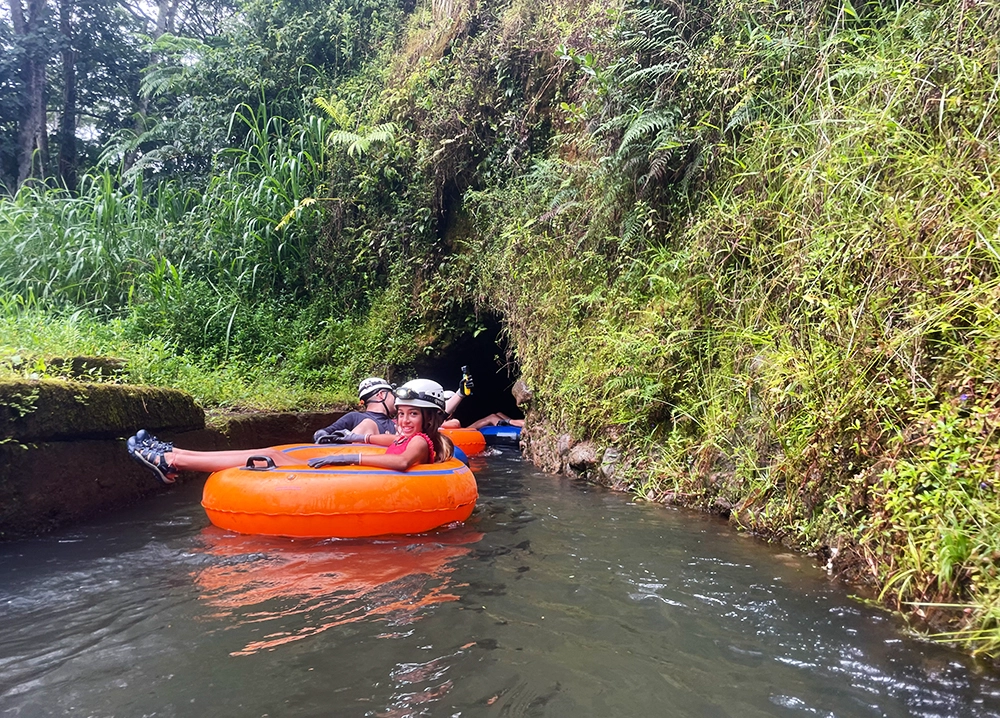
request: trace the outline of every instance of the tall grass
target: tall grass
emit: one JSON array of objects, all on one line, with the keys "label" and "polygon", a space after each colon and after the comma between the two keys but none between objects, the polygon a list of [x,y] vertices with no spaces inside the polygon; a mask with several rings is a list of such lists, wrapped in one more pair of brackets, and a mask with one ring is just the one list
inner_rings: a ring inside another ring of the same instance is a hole
[{"label": "tall grass", "polygon": [[[299,124],[268,116],[266,108],[239,107],[231,119],[247,129],[246,145],[223,153],[204,187],[190,187],[168,180],[147,189],[140,174],[124,178],[111,166],[83,177],[78,195],[25,184],[13,198],[0,200],[0,292],[35,296],[57,305],[82,306],[120,313],[132,300],[154,297],[171,300],[162,276],[168,264],[175,272],[174,279],[208,282],[221,297],[233,291],[241,297],[304,286],[309,248],[316,238],[318,224],[302,201],[324,194],[327,121],[311,115]],[[300,218],[280,231],[274,228],[291,212]]]},{"label": "tall grass", "polygon": [[79,356],[107,356],[124,360],[124,374],[120,377],[95,377],[100,380],[159,385],[185,390],[205,407],[236,407],[278,411],[333,406],[347,406],[353,403],[354,392],[347,382],[312,382],[295,368],[285,365],[275,356],[256,356],[251,360],[234,360],[219,364],[179,350],[177,346],[157,336],[137,336],[127,319],[110,321],[86,309],[56,310],[45,302],[14,296],[0,297],[0,378],[34,379],[66,376],[66,366],[51,359]]}]

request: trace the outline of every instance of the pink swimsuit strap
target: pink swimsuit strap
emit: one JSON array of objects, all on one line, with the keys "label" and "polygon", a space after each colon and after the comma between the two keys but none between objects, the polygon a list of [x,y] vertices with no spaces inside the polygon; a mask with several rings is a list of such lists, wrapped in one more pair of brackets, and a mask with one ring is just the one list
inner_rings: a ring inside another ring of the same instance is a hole
[{"label": "pink swimsuit strap", "polygon": [[429,459],[427,463],[434,463],[435,459],[435,451],[433,443],[429,436],[423,433],[418,433],[408,438],[396,440],[386,451],[387,454],[403,454],[411,439],[418,437],[422,437],[427,443],[429,451]]}]

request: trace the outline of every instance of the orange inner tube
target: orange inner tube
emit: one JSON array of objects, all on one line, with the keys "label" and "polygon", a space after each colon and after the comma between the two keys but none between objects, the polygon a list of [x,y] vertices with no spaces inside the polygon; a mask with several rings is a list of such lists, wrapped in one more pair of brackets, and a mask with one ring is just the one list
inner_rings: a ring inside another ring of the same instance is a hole
[{"label": "orange inner tube", "polygon": [[478,495],[475,477],[466,465],[454,459],[434,464],[421,464],[403,472],[369,466],[341,466],[312,468],[307,465],[308,458],[340,453],[383,453],[384,447],[351,445],[347,446],[309,444],[274,447],[279,452],[295,455],[295,465],[263,468],[264,461],[255,462],[260,468],[235,467],[211,474],[204,487],[202,505],[210,521],[218,527],[240,533],[304,538],[355,537],[421,533],[450,523],[465,521],[473,511]]},{"label": "orange inner tube", "polygon": [[482,452],[486,447],[486,440],[482,433],[475,429],[459,428],[452,429],[442,428],[439,432],[448,437],[456,447],[462,449],[466,455],[470,457]]}]

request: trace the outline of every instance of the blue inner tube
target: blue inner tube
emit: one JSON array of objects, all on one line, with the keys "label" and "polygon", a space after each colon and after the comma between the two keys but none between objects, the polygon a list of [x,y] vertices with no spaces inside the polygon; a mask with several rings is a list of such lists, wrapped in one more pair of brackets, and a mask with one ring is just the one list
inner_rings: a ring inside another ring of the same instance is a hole
[{"label": "blue inner tube", "polygon": [[512,426],[487,426],[479,429],[486,441],[487,445],[492,446],[496,445],[519,446],[521,428]]}]

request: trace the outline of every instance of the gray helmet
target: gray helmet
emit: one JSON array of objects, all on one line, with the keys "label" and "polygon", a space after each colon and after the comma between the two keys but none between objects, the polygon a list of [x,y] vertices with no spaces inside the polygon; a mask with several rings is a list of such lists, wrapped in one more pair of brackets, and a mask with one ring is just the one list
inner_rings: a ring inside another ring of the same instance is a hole
[{"label": "gray helmet", "polygon": [[444,412],[447,398],[453,397],[453,392],[445,391],[439,383],[425,379],[416,379],[407,382],[394,391],[396,398],[396,406],[410,406],[430,408]]},{"label": "gray helmet", "polygon": [[392,391],[394,387],[384,379],[379,377],[370,377],[361,381],[358,388],[358,395],[360,400],[364,402],[376,393],[382,390]]}]

